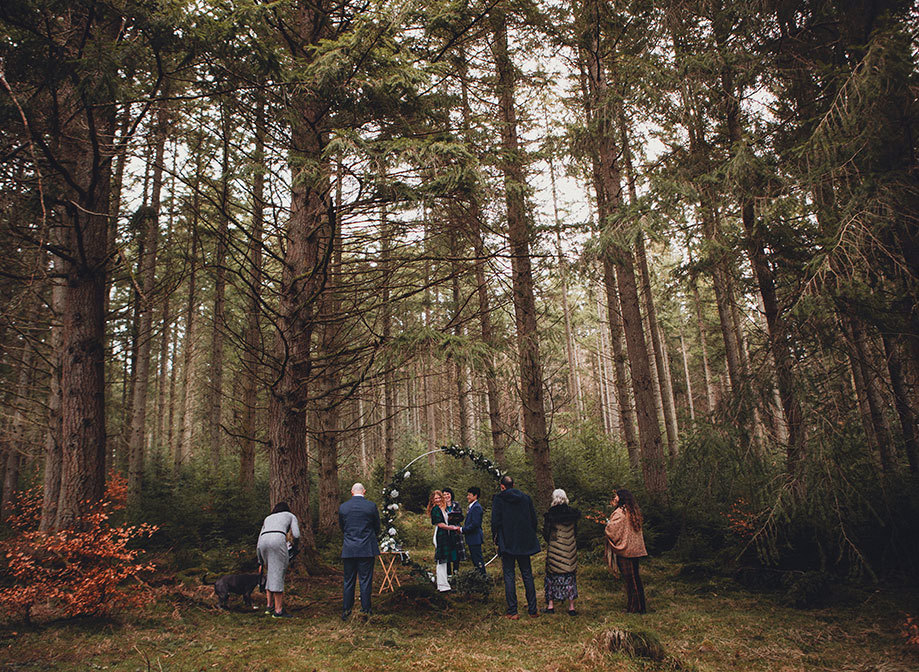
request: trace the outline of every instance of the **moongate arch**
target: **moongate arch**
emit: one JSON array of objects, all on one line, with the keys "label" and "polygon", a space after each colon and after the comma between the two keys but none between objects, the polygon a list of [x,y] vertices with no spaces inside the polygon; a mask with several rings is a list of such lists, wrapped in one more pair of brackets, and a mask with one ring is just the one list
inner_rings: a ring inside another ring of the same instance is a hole
[{"label": "moongate arch", "polygon": [[[410,559],[408,553],[404,551],[402,542],[399,536],[395,521],[396,514],[400,507],[399,500],[400,495],[399,488],[405,480],[412,475],[408,468],[419,460],[432,454],[443,453],[458,459],[468,458],[477,470],[486,472],[498,481],[504,474],[495,463],[482,454],[472,449],[451,445],[438,448],[424,453],[416,457],[403,467],[395,472],[391,481],[384,489],[383,510],[381,518],[382,528],[380,539],[380,551],[403,552],[403,563],[412,565],[426,573],[429,578],[434,578],[432,574]],[[486,564],[490,564],[498,555],[494,555]]]}]

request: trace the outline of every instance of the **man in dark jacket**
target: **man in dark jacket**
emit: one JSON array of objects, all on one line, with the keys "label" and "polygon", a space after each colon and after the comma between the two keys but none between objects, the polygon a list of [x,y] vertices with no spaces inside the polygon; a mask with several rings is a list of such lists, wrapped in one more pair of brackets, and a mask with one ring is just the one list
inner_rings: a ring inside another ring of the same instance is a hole
[{"label": "man in dark jacket", "polygon": [[343,533],[342,557],[344,569],[342,620],[347,619],[353,609],[356,578],[359,578],[361,609],[362,614],[369,615],[371,611],[372,579],[375,556],[379,555],[378,537],[381,530],[380,516],[376,505],[365,498],[365,488],[361,483],[355,483],[351,490],[352,497],[339,507],[339,523]]},{"label": "man in dark jacket", "polygon": [[514,620],[518,619],[518,606],[515,585],[515,561],[519,567],[524,584],[529,616],[535,617],[539,615],[530,557],[541,550],[537,535],[537,521],[535,509],[531,498],[520,490],[513,487],[515,481],[508,475],[504,475],[500,482],[500,492],[495,495],[492,502],[492,512],[491,527],[495,543],[501,556],[507,605],[506,617]]}]

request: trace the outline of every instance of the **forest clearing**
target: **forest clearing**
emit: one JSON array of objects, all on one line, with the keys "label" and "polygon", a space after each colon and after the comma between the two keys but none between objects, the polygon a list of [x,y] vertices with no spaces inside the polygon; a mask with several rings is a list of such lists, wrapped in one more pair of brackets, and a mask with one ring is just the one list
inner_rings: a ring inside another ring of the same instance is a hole
[{"label": "forest clearing", "polygon": [[[732,578],[692,564],[697,575],[669,557],[650,560],[645,580],[650,610],[646,615],[624,614],[622,588],[604,564],[591,563],[582,571],[577,616],[541,614],[539,618],[505,621],[503,599],[497,587],[485,602],[479,595],[438,596],[433,590],[377,595],[381,574],[376,574],[373,615],[365,623],[356,616],[344,624],[339,618],[341,577],[299,577],[292,581],[289,606],[294,618],[280,622],[262,614],[264,596],[257,592],[252,598],[259,609],[249,612],[238,597],[231,599],[229,611],[219,611],[212,589],[195,579],[186,584],[165,583],[155,587],[155,606],[111,619],[85,618],[33,626],[4,627],[0,632],[4,670],[246,670],[458,670],[622,670],[766,671],[903,672],[916,669],[917,653],[908,646],[903,632],[907,611],[916,612],[917,599],[888,586],[831,588],[819,608],[794,608],[779,591],[749,591]],[[661,660],[619,652],[604,654],[597,637],[612,629],[649,633],[665,652]],[[433,552],[426,547],[412,554],[420,563],[433,567]],[[421,585],[402,572],[403,585]],[[537,585],[542,586],[541,571],[537,570]],[[494,562],[488,570],[495,577]]]},{"label": "forest clearing", "polygon": [[[272,0],[6,0],[0,4],[0,648],[1,669],[645,669],[897,672],[919,666],[919,11],[911,0]],[[380,596],[366,624],[369,569],[380,591],[383,558],[409,550],[401,592]],[[254,600],[271,613],[244,613],[240,596],[260,581]],[[499,552],[477,590],[482,561]],[[449,576],[456,561],[473,574]]]}]

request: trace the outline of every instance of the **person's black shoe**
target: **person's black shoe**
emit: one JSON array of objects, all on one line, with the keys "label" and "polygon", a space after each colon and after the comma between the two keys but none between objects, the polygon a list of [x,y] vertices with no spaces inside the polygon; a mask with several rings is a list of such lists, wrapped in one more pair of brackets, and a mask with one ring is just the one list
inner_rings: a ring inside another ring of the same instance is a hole
[{"label": "person's black shoe", "polygon": [[342,612],[341,617],[341,621],[345,621],[350,617],[351,613],[350,611],[345,611],[347,612]]},{"label": "person's black shoe", "polygon": [[577,615],[577,611],[573,609],[569,609],[571,610],[568,610],[568,615],[571,616],[575,616]]},{"label": "person's black shoe", "polygon": [[543,613],[550,614],[554,614],[555,612],[554,608],[545,608],[544,610],[543,608]]},{"label": "person's black shoe", "polygon": [[272,617],[275,618],[292,618],[291,614],[285,611],[281,611],[283,612],[276,612],[272,613]]}]

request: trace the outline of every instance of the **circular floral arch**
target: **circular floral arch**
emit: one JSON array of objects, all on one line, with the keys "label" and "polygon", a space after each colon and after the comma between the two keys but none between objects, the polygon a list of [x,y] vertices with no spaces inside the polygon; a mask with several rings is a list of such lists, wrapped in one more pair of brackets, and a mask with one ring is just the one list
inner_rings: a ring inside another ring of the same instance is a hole
[{"label": "circular floral arch", "polygon": [[410,561],[404,550],[395,522],[396,515],[400,507],[399,499],[400,495],[399,489],[404,481],[412,475],[409,469],[415,462],[431,454],[442,453],[449,455],[457,459],[468,458],[477,470],[486,472],[498,481],[504,474],[494,462],[475,450],[452,445],[442,447],[423,453],[395,472],[391,481],[384,489],[383,513],[381,517],[382,529],[380,537],[380,551],[405,552],[404,561]]}]

